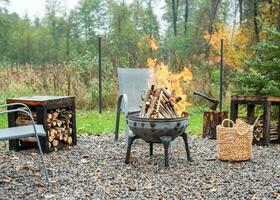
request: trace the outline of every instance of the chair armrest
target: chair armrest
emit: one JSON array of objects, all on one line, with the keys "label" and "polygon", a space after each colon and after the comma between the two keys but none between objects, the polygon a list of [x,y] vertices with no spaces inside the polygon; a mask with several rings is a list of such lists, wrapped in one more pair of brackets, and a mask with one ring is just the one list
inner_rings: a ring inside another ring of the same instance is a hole
[{"label": "chair armrest", "polygon": [[123,107],[125,115],[129,114],[128,113],[128,99],[127,94],[124,93],[119,96],[122,97],[122,102],[123,100],[124,109]]},{"label": "chair armrest", "polygon": [[19,105],[24,107],[27,108],[28,111],[31,115],[32,113],[29,107],[26,105],[22,103],[10,103],[12,104],[8,104],[0,105],[0,108],[2,108],[6,107]]},{"label": "chair armrest", "polygon": [[[37,138],[38,136],[36,129],[35,122],[33,117],[32,114],[25,110],[19,109],[11,109],[13,110],[8,110],[2,111],[1,110],[0,115],[3,114],[7,113],[22,112],[26,113],[30,118],[32,122],[33,127],[35,135],[36,135]],[[8,103],[7,105],[9,105]],[[5,107],[4,105],[3,107]]]}]

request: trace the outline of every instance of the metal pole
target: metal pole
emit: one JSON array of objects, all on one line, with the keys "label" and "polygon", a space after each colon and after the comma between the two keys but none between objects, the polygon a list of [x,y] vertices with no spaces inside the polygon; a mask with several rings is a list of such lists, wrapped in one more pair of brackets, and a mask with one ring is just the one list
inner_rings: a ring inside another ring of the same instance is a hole
[{"label": "metal pole", "polygon": [[221,39],[221,43],[220,56],[220,70],[219,68],[220,73],[219,78],[220,76],[220,84],[219,82],[220,86],[220,100],[219,98],[220,102],[220,111],[222,111],[222,104],[223,88],[223,39]]},{"label": "metal pole", "polygon": [[99,112],[101,115],[102,111],[102,81],[101,66],[101,36],[99,36],[98,39],[98,54],[99,60],[98,58],[99,64],[99,102],[98,100],[99,104]]}]

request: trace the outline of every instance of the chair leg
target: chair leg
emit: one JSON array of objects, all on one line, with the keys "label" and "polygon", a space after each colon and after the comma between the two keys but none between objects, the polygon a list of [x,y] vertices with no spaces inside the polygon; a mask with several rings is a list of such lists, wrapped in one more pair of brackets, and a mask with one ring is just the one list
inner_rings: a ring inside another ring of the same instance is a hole
[{"label": "chair leg", "polygon": [[190,151],[188,143],[188,137],[186,133],[184,131],[181,135],[182,139],[183,138],[185,145],[186,152],[188,161],[192,161],[191,154],[190,156]]},{"label": "chair leg", "polygon": [[128,138],[128,143],[126,157],[125,163],[128,164],[129,164],[129,157],[131,153],[131,147],[135,139],[138,139],[138,136],[134,135],[130,135]]},{"label": "chair leg", "polygon": [[42,163],[44,170],[45,177],[48,184],[48,188],[50,188],[50,183],[47,169],[43,158],[43,154],[40,142],[38,135],[36,135],[36,138],[39,150],[40,155],[42,162]]},{"label": "chair leg", "polygon": [[119,128],[120,120],[121,104],[123,96],[121,96],[123,95],[119,96],[117,108],[116,120],[115,133],[115,140],[116,142],[119,138]]}]

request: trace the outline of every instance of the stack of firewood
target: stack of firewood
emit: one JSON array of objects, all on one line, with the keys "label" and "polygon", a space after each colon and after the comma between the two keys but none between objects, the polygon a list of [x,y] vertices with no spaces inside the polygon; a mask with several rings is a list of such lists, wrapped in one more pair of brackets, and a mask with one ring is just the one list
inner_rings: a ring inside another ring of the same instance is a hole
[{"label": "stack of firewood", "polygon": [[160,87],[158,88],[154,85],[153,84],[149,90],[148,90],[146,94],[142,93],[142,102],[141,109],[139,117],[144,118],[160,119],[167,118],[175,118],[181,116],[177,113],[176,108],[176,103],[177,103],[182,99],[180,96],[178,97],[175,96],[175,92],[171,90],[168,88]]},{"label": "stack of firewood", "polygon": [[[58,150],[57,147],[61,144],[72,144],[73,140],[72,135],[73,130],[72,127],[72,111],[64,109],[58,109],[50,111],[47,114],[47,121],[48,135],[49,147],[54,147],[54,150]],[[16,125],[17,126],[29,125],[33,123],[27,114],[22,112],[18,112],[16,122],[15,121]],[[27,138],[21,139],[22,142],[36,142],[36,138],[34,137],[31,137]],[[37,117],[36,112],[32,112],[33,117],[36,124],[37,124]]]},{"label": "stack of firewood", "polygon": [[63,143],[72,144],[73,140],[71,136],[72,132],[71,124],[72,124],[71,120],[72,116],[72,112],[64,109],[57,109],[54,111],[49,112],[47,118],[48,133],[49,147],[57,147],[61,142]]},{"label": "stack of firewood", "polygon": [[[259,120],[255,126],[254,129],[254,138],[258,141],[263,138],[263,121],[261,120]],[[278,131],[279,133],[278,127],[278,123],[271,122],[270,125],[270,141],[278,140]]]}]

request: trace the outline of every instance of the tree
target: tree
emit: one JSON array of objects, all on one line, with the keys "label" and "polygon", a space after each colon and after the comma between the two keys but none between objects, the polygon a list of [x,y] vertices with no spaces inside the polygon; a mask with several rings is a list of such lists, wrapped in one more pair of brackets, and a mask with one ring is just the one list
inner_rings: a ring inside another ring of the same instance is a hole
[{"label": "tree", "polygon": [[246,72],[245,70],[241,70],[236,77],[235,85],[238,90],[238,94],[251,95],[265,95],[280,96],[280,58],[280,32],[274,29],[268,29],[266,33],[267,35],[267,39],[259,43],[256,48],[256,57],[252,59],[246,61],[247,67]]}]

